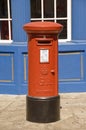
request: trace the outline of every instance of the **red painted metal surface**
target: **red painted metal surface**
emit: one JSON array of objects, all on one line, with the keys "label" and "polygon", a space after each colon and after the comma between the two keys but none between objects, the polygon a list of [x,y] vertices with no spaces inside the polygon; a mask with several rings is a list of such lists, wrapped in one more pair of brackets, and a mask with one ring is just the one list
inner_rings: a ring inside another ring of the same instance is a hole
[{"label": "red painted metal surface", "polygon": [[28,64],[28,94],[29,96],[38,97],[44,97],[57,96],[58,94],[58,36],[57,38],[58,32],[59,34],[63,27],[63,26],[59,24],[51,22],[33,22],[24,25],[24,29],[28,34]]}]

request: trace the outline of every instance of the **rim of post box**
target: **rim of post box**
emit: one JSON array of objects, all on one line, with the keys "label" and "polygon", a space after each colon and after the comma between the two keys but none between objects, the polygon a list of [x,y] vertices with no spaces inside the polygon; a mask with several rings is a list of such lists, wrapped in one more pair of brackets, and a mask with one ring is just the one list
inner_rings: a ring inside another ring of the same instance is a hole
[{"label": "rim of post box", "polygon": [[26,23],[23,27],[24,30],[28,33],[57,33],[57,34],[61,32],[63,28],[63,25],[59,24],[60,23],[50,22],[29,22],[31,23]]}]

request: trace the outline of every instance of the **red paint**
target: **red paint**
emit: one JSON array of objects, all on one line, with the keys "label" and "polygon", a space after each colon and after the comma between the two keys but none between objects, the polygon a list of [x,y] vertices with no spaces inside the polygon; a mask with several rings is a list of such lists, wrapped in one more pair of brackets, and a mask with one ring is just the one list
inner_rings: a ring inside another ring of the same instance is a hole
[{"label": "red paint", "polygon": [[32,22],[24,25],[24,29],[28,34],[28,40],[29,38],[28,45],[28,80],[28,94],[29,96],[38,97],[44,97],[57,96],[58,94],[58,40],[57,36],[60,31],[62,30],[63,26],[59,24],[51,22]]}]

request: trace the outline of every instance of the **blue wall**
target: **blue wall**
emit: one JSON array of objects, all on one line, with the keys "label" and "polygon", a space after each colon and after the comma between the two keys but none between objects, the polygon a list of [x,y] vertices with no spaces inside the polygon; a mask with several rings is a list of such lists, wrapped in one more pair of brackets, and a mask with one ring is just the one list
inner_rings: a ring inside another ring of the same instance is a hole
[{"label": "blue wall", "polygon": [[[12,10],[12,21],[13,31],[12,29],[13,35],[13,42],[12,44],[2,45],[1,43],[0,48],[0,93],[7,94],[26,94],[27,92],[28,66],[27,68],[28,63],[27,56],[28,56],[27,51],[27,38],[26,34],[23,30],[23,25],[28,22],[30,21],[30,0],[11,0]],[[86,21],[86,16],[85,18],[86,12],[86,1],[84,0],[72,0],[72,41],[69,42],[59,43],[59,91],[62,92],[86,92],[86,25],[85,27]]]}]

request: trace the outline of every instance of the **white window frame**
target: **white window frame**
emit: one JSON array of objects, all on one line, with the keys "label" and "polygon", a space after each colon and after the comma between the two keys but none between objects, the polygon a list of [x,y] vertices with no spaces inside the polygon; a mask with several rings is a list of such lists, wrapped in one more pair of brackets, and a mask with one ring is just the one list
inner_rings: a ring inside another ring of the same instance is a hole
[{"label": "white window frame", "polygon": [[11,23],[12,19],[10,13],[11,13],[10,10],[11,10],[10,7],[10,0],[7,0],[7,8],[8,14],[8,18],[0,18],[0,21],[8,21],[8,27],[9,31],[8,29],[9,33],[9,39],[7,40],[2,40],[1,37],[1,33],[0,36],[0,44],[3,43],[12,43],[12,39],[11,34],[12,33],[11,30]]},{"label": "white window frame", "polygon": [[56,15],[56,0],[54,0],[54,18],[44,18],[44,10],[43,5],[44,7],[43,2],[43,0],[41,0],[41,18],[31,18],[31,21],[38,20],[44,21],[45,20],[54,20],[55,23],[57,20],[67,20],[67,39],[61,39],[58,41],[63,42],[70,41],[71,39],[71,12],[72,2],[71,1],[73,0],[67,0],[67,17],[62,17],[64,18],[60,17],[62,18],[57,18]]},{"label": "white window frame", "polygon": [[67,6],[68,4],[67,9],[67,13],[68,21],[67,30],[68,34],[67,37],[68,35],[67,40],[70,41],[71,40],[72,34],[72,30],[71,32],[72,26],[71,28],[72,24],[71,20],[72,16],[72,11],[71,10],[72,4],[72,0],[67,0]]}]

